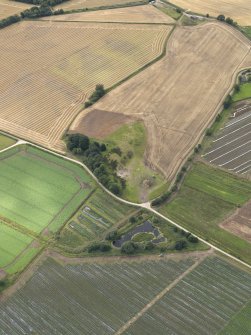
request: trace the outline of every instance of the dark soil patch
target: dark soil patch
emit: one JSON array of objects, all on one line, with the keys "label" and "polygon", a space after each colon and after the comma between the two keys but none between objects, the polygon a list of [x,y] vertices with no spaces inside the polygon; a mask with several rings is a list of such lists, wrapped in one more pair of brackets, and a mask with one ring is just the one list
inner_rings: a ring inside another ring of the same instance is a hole
[{"label": "dark soil patch", "polygon": [[80,133],[88,136],[92,138],[103,139],[107,136],[111,134],[125,124],[131,123],[136,121],[136,119],[132,117],[119,113],[109,112],[101,110],[95,109],[82,118],[81,118],[80,122],[75,128],[70,130],[69,133]]}]

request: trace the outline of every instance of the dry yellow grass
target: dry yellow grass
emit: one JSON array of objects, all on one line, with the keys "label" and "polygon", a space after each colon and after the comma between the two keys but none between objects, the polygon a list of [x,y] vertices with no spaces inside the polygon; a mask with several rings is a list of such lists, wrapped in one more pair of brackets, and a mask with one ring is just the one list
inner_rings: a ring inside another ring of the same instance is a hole
[{"label": "dry yellow grass", "polygon": [[[95,109],[113,112],[118,112],[143,118],[148,133],[147,158],[151,166],[156,168],[164,174],[170,180],[184,161],[218,110],[227,92],[233,84],[234,74],[239,68],[250,48],[250,43],[238,32],[222,24],[209,23],[201,26],[191,27],[177,27],[167,44],[167,55],[161,60],[118,87],[94,105]],[[82,117],[93,108],[89,108],[81,113],[71,126],[72,131],[81,121]]]},{"label": "dry yellow grass", "polygon": [[[174,20],[170,17],[157,9],[151,5],[144,5],[142,6],[128,7],[116,9],[103,10],[88,12],[77,13],[57,16],[50,17],[49,20],[58,21],[78,21],[101,22],[112,22],[149,23],[174,23]],[[48,17],[43,19],[48,20]]]},{"label": "dry yellow grass", "polygon": [[61,8],[65,10],[70,10],[86,8],[91,8],[105,6],[119,5],[123,5],[125,4],[138,2],[141,0],[70,0],[57,6],[54,8]]},{"label": "dry yellow grass", "polygon": [[194,12],[204,14],[204,15],[208,14],[212,16],[217,16],[220,14],[224,14],[227,18],[227,16],[232,18],[240,24],[240,25],[247,26],[251,25],[251,0],[172,0],[171,2],[174,4],[187,10],[190,10]]},{"label": "dry yellow grass", "polygon": [[61,136],[80,108],[86,97],[93,91],[96,84],[101,82],[107,88],[123,79],[161,54],[165,39],[171,27],[158,25],[104,24],[34,21],[26,21],[0,30],[1,59],[0,68],[0,121],[1,129],[21,137],[49,147],[59,148],[58,143]]},{"label": "dry yellow grass", "polygon": [[0,0],[0,20],[9,16],[13,15],[18,14],[26,9],[30,7],[30,5],[18,2],[5,0]]}]

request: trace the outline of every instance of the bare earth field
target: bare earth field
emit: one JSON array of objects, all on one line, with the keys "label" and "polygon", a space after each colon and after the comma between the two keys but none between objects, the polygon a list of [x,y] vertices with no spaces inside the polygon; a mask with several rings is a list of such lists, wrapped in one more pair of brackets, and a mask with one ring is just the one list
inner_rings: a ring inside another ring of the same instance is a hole
[{"label": "bare earth field", "polygon": [[1,74],[0,83],[0,121],[1,129],[12,134],[55,149],[64,150],[60,138],[67,127],[79,111],[85,99],[94,90],[96,83],[102,83],[107,89],[162,54],[164,43],[171,27],[160,25],[129,25],[101,23],[86,23],[31,21],[26,21],[6,28],[0,31],[1,58],[0,69]]},{"label": "bare earth field", "polygon": [[242,238],[248,241],[249,242],[251,242],[251,202],[248,202],[247,204],[239,209],[230,217],[224,221],[221,225],[221,227]]},{"label": "bare earth field", "polygon": [[[157,9],[151,5],[146,5],[142,6],[129,7],[116,9],[103,10],[88,12],[84,12],[64,15],[54,16],[49,18],[49,20],[58,21],[78,21],[101,22],[119,22],[142,23],[174,23],[174,20],[170,17]],[[48,20],[48,17],[43,19]]]},{"label": "bare earth field", "polygon": [[218,23],[211,23],[194,27],[177,27],[168,42],[166,56],[160,61],[156,63],[112,91],[102,99],[92,108],[82,111],[72,125],[71,129],[77,128],[84,116],[94,108],[106,111],[122,113],[143,119],[148,132],[147,158],[150,165],[161,171],[168,179],[172,178],[177,170],[199,139],[203,132],[215,115],[223,100],[224,96],[233,84],[234,75],[239,69],[250,49],[250,42],[234,30]]},{"label": "bare earth field", "polygon": [[61,8],[65,10],[71,10],[85,8],[91,8],[104,6],[121,5],[131,3],[140,2],[136,0],[70,0],[66,2],[55,7],[57,9]]},{"label": "bare earth field", "polygon": [[[94,109],[91,113],[89,113],[85,116],[74,130],[74,132],[82,133],[90,137],[98,139],[102,139],[104,138],[118,129],[123,125],[129,123],[135,122],[137,120],[127,115],[118,113],[106,112]],[[96,121],[99,120],[99,122]]]},{"label": "bare earth field", "polygon": [[176,5],[184,9],[189,10],[196,13],[200,13],[205,15],[208,14],[212,16],[218,16],[219,14],[223,14],[227,17],[228,16],[232,18],[240,24],[240,25],[247,26],[251,25],[251,2],[248,0],[220,0],[222,1],[214,0],[207,0],[209,1],[201,0],[172,0],[171,2]]},{"label": "bare earth field", "polygon": [[18,14],[28,8],[31,7],[30,5],[18,2],[5,0],[0,0],[0,20],[9,16],[13,15]]}]

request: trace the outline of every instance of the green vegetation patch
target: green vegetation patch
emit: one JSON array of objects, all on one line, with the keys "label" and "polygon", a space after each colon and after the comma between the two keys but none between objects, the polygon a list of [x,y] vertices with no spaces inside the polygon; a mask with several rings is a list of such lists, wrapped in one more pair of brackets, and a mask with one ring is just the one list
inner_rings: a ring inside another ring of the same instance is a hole
[{"label": "green vegetation patch", "polygon": [[117,172],[126,179],[126,187],[123,191],[122,195],[124,198],[134,202],[138,202],[147,201],[150,197],[155,196],[162,191],[163,187],[167,187],[163,176],[155,172],[144,164],[144,155],[147,141],[145,128],[143,122],[136,122],[124,125],[104,140],[107,145],[109,151],[113,152],[115,148],[120,148],[121,154],[115,153],[110,157],[117,162]]},{"label": "green vegetation patch", "polygon": [[17,142],[13,139],[4,135],[0,134],[0,150],[4,149],[16,143]]},{"label": "green vegetation patch", "polygon": [[150,241],[154,239],[154,235],[152,233],[148,233],[142,232],[144,233],[139,233],[133,236],[132,240],[135,242],[141,242]]},{"label": "green vegetation patch", "polygon": [[8,226],[2,222],[0,220],[0,268],[3,268],[14,262],[14,261],[18,255],[24,251],[32,241],[32,238]]},{"label": "green vegetation patch", "polygon": [[44,228],[52,226],[52,231],[56,231],[72,214],[90,193],[92,189],[93,183],[90,176],[85,173],[83,169],[76,168],[74,164],[63,160],[50,154],[29,146],[19,146],[0,154],[0,183],[1,187],[0,192],[1,197],[0,210],[0,215],[4,217],[18,225],[36,233],[40,233]]},{"label": "green vegetation patch", "polygon": [[164,13],[171,17],[175,20],[178,20],[181,16],[182,15],[181,10],[178,9],[171,6],[165,5],[167,6],[161,7],[156,7]]},{"label": "green vegetation patch", "polygon": [[231,203],[236,205],[243,204],[248,201],[251,197],[251,183],[245,179],[241,179],[234,175],[225,172],[221,170],[207,165],[202,163],[195,163],[192,169],[188,174],[185,180],[185,185],[189,187],[208,194],[215,197]]},{"label": "green vegetation patch", "polygon": [[241,29],[247,37],[251,39],[251,27],[249,26],[245,26],[247,27],[242,27]]},{"label": "green vegetation patch", "polygon": [[250,182],[236,179],[230,174],[205,165],[201,163],[197,163],[187,177],[183,185],[175,198],[169,203],[164,205],[160,208],[160,212],[183,226],[193,233],[197,234],[212,243],[218,246],[237,257],[251,264],[251,244],[219,227],[219,222],[236,210],[239,203],[243,203],[251,197],[250,190]]},{"label": "green vegetation patch", "polygon": [[97,189],[84,203],[69,221],[65,229],[61,232],[59,240],[60,244],[74,247],[86,245],[89,242],[104,238],[107,231],[111,229],[114,225],[118,225],[125,220],[130,214],[136,210],[136,208],[122,203],[117,200],[100,189]]},{"label": "green vegetation patch", "polygon": [[251,326],[251,301],[249,301],[249,303],[239,312],[235,315],[234,316],[226,327],[218,334],[221,335],[233,335],[246,334],[250,334]]},{"label": "green vegetation patch", "polygon": [[239,91],[235,92],[232,98],[234,102],[250,98],[251,96],[251,83],[249,82],[243,84],[242,85],[241,83]]}]

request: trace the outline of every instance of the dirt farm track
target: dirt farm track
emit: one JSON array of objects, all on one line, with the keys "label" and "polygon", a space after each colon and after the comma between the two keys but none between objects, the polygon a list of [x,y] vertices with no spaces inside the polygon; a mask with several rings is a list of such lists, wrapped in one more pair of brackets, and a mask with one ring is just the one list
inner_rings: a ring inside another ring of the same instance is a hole
[{"label": "dirt farm track", "polygon": [[[189,153],[219,109],[225,96],[233,85],[236,73],[242,68],[246,58],[250,51],[250,42],[238,32],[223,24],[217,23],[210,23],[194,27],[177,27],[168,42],[166,56],[161,60],[112,91],[97,103],[93,108],[109,112],[117,112],[136,117],[141,117],[144,121],[148,134],[148,142],[147,159],[150,165],[158,169],[168,178],[172,177]],[[81,112],[70,129],[77,128],[87,113],[91,112],[92,108]]]}]

